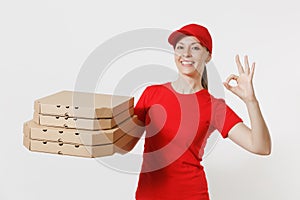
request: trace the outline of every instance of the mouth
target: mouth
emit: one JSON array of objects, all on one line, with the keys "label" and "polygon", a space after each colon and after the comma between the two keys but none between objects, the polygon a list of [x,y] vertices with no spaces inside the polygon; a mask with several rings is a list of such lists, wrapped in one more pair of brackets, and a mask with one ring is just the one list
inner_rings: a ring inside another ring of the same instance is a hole
[{"label": "mouth", "polygon": [[196,62],[190,61],[186,61],[182,60],[184,61],[180,61],[181,65],[184,66],[189,67],[194,66],[192,65]]}]

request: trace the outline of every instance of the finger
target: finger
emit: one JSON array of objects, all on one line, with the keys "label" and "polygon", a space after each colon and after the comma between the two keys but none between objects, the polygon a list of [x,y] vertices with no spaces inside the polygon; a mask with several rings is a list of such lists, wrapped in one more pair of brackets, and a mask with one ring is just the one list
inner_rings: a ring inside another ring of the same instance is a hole
[{"label": "finger", "polygon": [[245,71],[248,75],[250,73],[250,69],[248,60],[248,56],[246,55],[245,54],[244,61],[245,67]]},{"label": "finger", "polygon": [[230,84],[228,83],[232,80],[238,81],[236,80],[240,77],[234,74],[231,74],[226,80],[227,83]]},{"label": "finger", "polygon": [[251,71],[250,73],[251,81],[253,79],[255,68],[255,63],[256,65],[255,61],[252,65]]},{"label": "finger", "polygon": [[244,72],[244,71],[241,63],[239,58],[239,54],[238,56],[237,54],[235,58],[238,69],[239,74],[245,73]]},{"label": "finger", "polygon": [[232,86],[230,86],[227,82],[223,82],[223,84],[225,87],[227,89],[231,91],[232,90]]},{"label": "finger", "polygon": [[235,93],[235,87],[230,85],[226,82],[223,82],[223,84],[227,90],[231,91],[231,92]]}]

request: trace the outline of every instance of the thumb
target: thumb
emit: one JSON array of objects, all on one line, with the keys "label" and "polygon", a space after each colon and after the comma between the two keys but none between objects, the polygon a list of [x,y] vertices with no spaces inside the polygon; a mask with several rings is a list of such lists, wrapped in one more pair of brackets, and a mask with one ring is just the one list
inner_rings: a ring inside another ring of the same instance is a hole
[{"label": "thumb", "polygon": [[223,84],[226,88],[226,89],[235,94],[236,94],[236,87],[235,86],[231,86],[228,82],[223,82]]},{"label": "thumb", "polygon": [[224,85],[226,89],[231,91],[232,90],[232,86],[230,86],[227,82],[223,82],[223,86]]}]

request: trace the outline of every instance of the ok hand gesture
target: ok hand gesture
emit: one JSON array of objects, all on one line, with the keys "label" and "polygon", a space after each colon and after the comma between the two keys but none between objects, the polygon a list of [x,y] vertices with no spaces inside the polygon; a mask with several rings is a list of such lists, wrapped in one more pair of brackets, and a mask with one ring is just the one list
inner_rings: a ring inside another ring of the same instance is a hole
[{"label": "ok hand gesture", "polygon": [[[238,55],[236,55],[235,59],[238,68],[239,76],[232,74],[228,77],[224,83],[223,83],[226,88],[233,93],[243,100],[245,103],[250,102],[256,100],[252,83],[255,66],[255,63],[252,64],[251,71],[250,69],[248,61],[248,56],[244,56],[244,63],[245,67],[243,67],[241,63]],[[228,83],[232,80],[236,81],[236,86],[232,86]]]}]

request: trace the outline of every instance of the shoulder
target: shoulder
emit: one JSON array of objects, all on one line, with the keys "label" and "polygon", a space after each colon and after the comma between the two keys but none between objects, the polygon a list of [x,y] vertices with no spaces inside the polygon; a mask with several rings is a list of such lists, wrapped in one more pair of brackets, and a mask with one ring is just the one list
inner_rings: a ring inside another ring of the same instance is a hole
[{"label": "shoulder", "polygon": [[217,97],[219,98],[212,96],[214,95],[210,95],[211,99],[211,101],[212,103],[217,105],[220,104],[226,104],[226,102],[224,98],[221,98]]},{"label": "shoulder", "polygon": [[164,90],[165,90],[167,83],[162,83],[158,84],[154,84],[150,85],[145,88],[144,92],[147,92],[148,94],[152,94],[160,92]]},{"label": "shoulder", "polygon": [[216,104],[225,103],[225,98],[221,97],[217,97],[212,94],[207,90],[207,95],[210,99],[211,101],[211,103]]},{"label": "shoulder", "polygon": [[168,82],[166,83],[158,83],[147,86],[144,91],[144,95],[148,100],[148,104],[161,102],[162,101],[166,101],[172,99],[174,99],[175,96],[170,89],[169,86]]},{"label": "shoulder", "polygon": [[217,112],[226,110],[227,105],[225,99],[225,98],[220,97],[216,97],[213,95],[209,93],[208,92],[207,98],[210,100],[208,100],[211,106],[211,108],[213,112]]},{"label": "shoulder", "polygon": [[209,90],[205,89],[204,90],[201,94],[202,95],[198,95],[201,97],[201,100],[204,104],[204,102],[209,104],[213,106],[216,106],[226,104],[225,99],[221,97],[216,97],[212,94],[211,94]]}]

